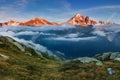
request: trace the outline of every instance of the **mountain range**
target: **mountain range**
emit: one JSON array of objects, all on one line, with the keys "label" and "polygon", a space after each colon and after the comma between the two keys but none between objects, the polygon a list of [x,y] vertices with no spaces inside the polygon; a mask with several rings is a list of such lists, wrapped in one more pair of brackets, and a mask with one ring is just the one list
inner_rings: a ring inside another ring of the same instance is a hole
[{"label": "mountain range", "polygon": [[90,19],[90,17],[88,16],[84,16],[81,14],[76,14],[75,16],[71,18],[67,21],[63,23],[59,24],[61,23],[47,21],[46,19],[42,19],[37,17],[28,21],[23,22],[19,22],[12,20],[10,20],[6,22],[0,23],[0,26],[65,26],[69,25],[78,26],[87,26],[92,25],[107,24],[115,24],[112,22],[108,22],[100,21],[98,22],[94,20]]}]

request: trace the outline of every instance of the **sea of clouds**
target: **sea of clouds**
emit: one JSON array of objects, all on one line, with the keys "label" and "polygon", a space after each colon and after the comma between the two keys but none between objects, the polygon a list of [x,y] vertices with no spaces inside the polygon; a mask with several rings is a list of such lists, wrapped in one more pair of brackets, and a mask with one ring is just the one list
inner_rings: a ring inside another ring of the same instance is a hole
[{"label": "sea of clouds", "polygon": [[[98,52],[116,51],[119,51],[120,49],[120,25],[115,25],[115,24],[113,25],[103,25],[91,26],[87,28],[81,27],[72,27],[74,26],[67,27],[53,26],[55,27],[50,26],[42,27],[14,27],[10,26],[6,27],[1,27],[0,30],[0,35],[3,36],[8,36],[14,39],[19,42],[24,44],[37,50],[39,50],[43,52],[46,52],[51,54],[53,53],[57,53],[68,57],[69,58],[73,58],[81,56],[89,56],[89,54],[94,54]],[[95,47],[95,51],[91,51],[94,49]],[[107,49],[102,49],[102,48],[106,48]],[[93,49],[91,48],[93,45]],[[81,54],[84,53],[84,55]]]}]

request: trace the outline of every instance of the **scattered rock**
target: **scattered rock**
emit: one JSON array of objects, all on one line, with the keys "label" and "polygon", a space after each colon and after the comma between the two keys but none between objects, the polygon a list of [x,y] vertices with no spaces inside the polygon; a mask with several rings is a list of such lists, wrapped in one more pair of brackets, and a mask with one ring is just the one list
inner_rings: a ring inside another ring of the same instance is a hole
[{"label": "scattered rock", "polygon": [[105,60],[115,60],[116,58],[120,58],[120,53],[119,52],[115,52],[111,53],[113,52],[109,52],[107,53],[99,54],[95,55],[95,57],[96,59],[104,61]]},{"label": "scattered rock", "polygon": [[31,56],[33,55],[29,52],[24,53],[30,56]]},{"label": "scattered rock", "polygon": [[84,57],[80,57],[82,58],[73,59],[76,60],[80,60],[80,62],[84,63],[88,63],[95,62],[96,64],[96,65],[100,66],[104,64],[100,61],[94,58]]},{"label": "scattered rock", "polygon": [[13,42],[14,45],[18,47],[16,48],[18,48],[23,52],[25,52],[25,48],[20,44],[16,42]]},{"label": "scattered rock", "polygon": [[23,45],[14,40],[8,37],[5,38],[9,41],[7,42],[9,42],[16,46],[20,51],[25,52],[25,48],[22,46]]},{"label": "scattered rock", "polygon": [[115,74],[115,70],[114,70],[111,68],[107,68],[107,69],[109,76],[113,76],[111,75]]},{"label": "scattered rock", "polygon": [[120,61],[120,58],[115,58],[114,60],[116,61]]},{"label": "scattered rock", "polygon": [[0,57],[1,57],[7,60],[9,59],[9,56],[8,56],[1,54],[0,53]]},{"label": "scattered rock", "polygon": [[120,58],[120,53],[111,53],[110,58],[111,60],[112,58],[112,60],[116,58]]}]

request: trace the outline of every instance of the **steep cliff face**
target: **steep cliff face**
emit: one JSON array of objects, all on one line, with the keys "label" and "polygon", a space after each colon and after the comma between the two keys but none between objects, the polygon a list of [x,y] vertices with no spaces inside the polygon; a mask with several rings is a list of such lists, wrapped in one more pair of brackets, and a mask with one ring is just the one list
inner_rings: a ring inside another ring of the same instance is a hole
[{"label": "steep cliff face", "polygon": [[88,15],[87,17],[86,15],[85,22],[87,25],[91,25],[91,21]]},{"label": "steep cliff face", "polygon": [[90,19],[89,16],[84,17],[84,16],[80,14],[76,14],[73,18],[69,19],[66,23],[70,24],[70,25],[83,26],[93,25],[97,24],[97,22],[93,20]]}]

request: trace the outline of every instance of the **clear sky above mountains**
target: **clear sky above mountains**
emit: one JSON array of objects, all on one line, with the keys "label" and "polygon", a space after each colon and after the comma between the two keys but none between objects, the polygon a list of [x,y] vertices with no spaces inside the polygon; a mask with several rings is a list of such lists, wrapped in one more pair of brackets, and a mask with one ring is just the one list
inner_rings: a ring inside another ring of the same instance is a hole
[{"label": "clear sky above mountains", "polygon": [[6,21],[10,19],[13,19],[19,21],[25,21],[33,18],[36,17],[44,18],[50,21],[63,22],[74,16],[75,14],[80,13],[86,16],[90,16],[92,19],[96,20],[113,21],[119,23],[120,23],[120,0],[0,0],[0,22]]}]

